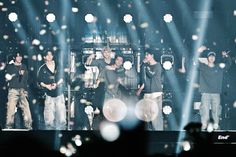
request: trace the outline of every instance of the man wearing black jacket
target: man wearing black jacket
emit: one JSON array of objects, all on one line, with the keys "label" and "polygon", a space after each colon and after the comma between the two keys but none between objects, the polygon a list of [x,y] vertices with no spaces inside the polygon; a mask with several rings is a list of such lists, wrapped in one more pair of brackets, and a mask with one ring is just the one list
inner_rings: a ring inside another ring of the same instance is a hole
[{"label": "man wearing black jacket", "polygon": [[32,121],[31,114],[28,101],[27,82],[28,80],[28,72],[26,67],[22,62],[22,54],[18,52],[13,56],[14,58],[14,62],[13,64],[9,64],[6,69],[6,79],[8,82],[8,94],[7,111],[6,124],[6,128],[10,129],[13,128],[14,121],[14,117],[17,104],[19,105],[19,106],[22,110],[25,128],[28,129],[32,129]]},{"label": "man wearing black jacket", "polygon": [[54,57],[52,51],[46,51],[44,55],[45,64],[44,64],[39,68],[38,75],[38,82],[40,86],[44,89],[46,94],[44,112],[44,118],[47,131],[48,130],[65,130],[66,128],[66,111],[65,100],[63,92],[64,75],[62,74],[63,69],[58,69],[58,66],[54,60]]}]

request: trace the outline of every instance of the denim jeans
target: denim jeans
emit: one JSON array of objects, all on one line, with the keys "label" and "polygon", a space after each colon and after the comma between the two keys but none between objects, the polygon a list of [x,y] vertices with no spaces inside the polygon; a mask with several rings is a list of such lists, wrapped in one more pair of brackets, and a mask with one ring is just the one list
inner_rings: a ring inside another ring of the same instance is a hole
[{"label": "denim jeans", "polygon": [[63,94],[56,97],[53,97],[46,95],[44,111],[44,118],[47,131],[48,130],[65,130],[66,128],[66,109],[64,96]]},{"label": "denim jeans", "polygon": [[220,94],[204,93],[202,93],[201,100],[200,113],[201,117],[202,127],[204,129],[206,128],[210,119],[210,109],[211,107],[212,118],[215,126],[219,126],[219,121],[221,113],[222,108],[220,104]]},{"label": "denim jeans", "polygon": [[17,103],[20,109],[21,108],[23,115],[24,125],[26,129],[32,129],[32,119],[30,110],[29,105],[27,98],[28,96],[28,92],[24,89],[16,89],[10,88],[8,94],[7,111],[6,124],[6,128],[12,128],[14,123],[14,117],[16,109]]}]

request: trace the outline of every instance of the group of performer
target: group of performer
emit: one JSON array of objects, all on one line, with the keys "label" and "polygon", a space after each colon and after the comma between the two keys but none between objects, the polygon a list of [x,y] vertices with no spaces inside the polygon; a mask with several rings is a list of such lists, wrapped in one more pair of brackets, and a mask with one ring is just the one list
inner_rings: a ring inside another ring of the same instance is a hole
[{"label": "group of performer", "polygon": [[[64,93],[63,95],[64,90],[62,85],[64,81],[64,75],[58,70],[57,65],[53,58],[53,51],[46,51],[43,55],[45,62],[39,69],[37,76],[38,78],[38,84],[42,89],[45,93],[44,110],[44,120],[46,129],[66,129],[66,108],[65,104]],[[8,88],[8,100],[7,105],[6,124],[6,128],[10,129],[14,128],[14,119],[16,108],[19,107],[22,111],[25,129],[32,129],[32,118],[28,98],[28,71],[26,65],[22,64],[23,55],[19,51],[12,56],[14,61],[12,64],[8,64],[6,68],[6,73],[5,77],[7,82]]]},{"label": "group of performer", "polygon": [[[54,58],[53,51],[48,50],[43,53],[43,58],[45,62],[38,70],[37,75],[37,84],[40,90],[45,94],[43,116],[44,117],[45,129],[52,130],[63,130],[67,129],[67,112],[64,94],[65,79],[64,70],[60,70],[59,63]],[[114,98],[122,99],[122,88],[120,88],[124,83],[126,71],[123,66],[124,56],[120,53],[116,53],[114,58],[112,58],[112,50],[108,47],[104,47],[102,51],[103,57],[97,60],[95,54],[91,54],[87,59],[84,66],[95,66],[100,70],[96,81],[97,86],[94,90],[94,97],[96,104],[93,109],[99,116],[99,122],[105,120],[103,113],[103,105],[106,100]],[[202,129],[205,129],[210,121],[210,107],[215,129],[219,129],[219,121],[221,114],[221,108],[220,95],[222,91],[222,84],[224,71],[228,69],[231,64],[231,60],[227,52],[223,51],[222,53],[224,65],[223,67],[215,63],[216,57],[216,52],[209,52],[207,56],[207,63],[199,63],[200,80],[199,84],[201,96],[201,103],[200,112],[202,125]],[[14,53],[14,63],[6,65],[5,76],[8,86],[8,97],[6,119],[6,123],[5,128],[10,129],[14,128],[14,119],[16,107],[19,107],[22,111],[24,124],[24,128],[31,130],[33,121],[32,118],[28,97],[27,83],[29,75],[26,65],[22,63],[23,56],[20,52]],[[158,110],[158,114],[151,122],[151,130],[164,130],[163,126],[162,103],[163,92],[162,75],[163,71],[160,63],[156,58],[157,52],[152,49],[145,49],[144,53],[145,55],[141,65],[141,70],[139,80],[139,85],[136,90],[135,95],[141,99],[148,99],[153,101],[157,104]],[[74,129],[91,129],[93,126],[88,127],[83,123],[79,123],[80,126]],[[74,113],[79,115],[78,118],[85,118],[85,116],[79,116],[85,113]],[[99,128],[94,126],[95,129]]]}]

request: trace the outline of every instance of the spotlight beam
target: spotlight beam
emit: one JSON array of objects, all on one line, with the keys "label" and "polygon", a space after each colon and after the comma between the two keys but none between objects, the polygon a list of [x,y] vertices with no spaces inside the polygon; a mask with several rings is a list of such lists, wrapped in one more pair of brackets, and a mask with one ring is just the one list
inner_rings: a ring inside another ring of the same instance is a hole
[{"label": "spotlight beam", "polygon": [[[114,30],[114,26],[118,27],[119,26],[118,22],[119,21],[114,19],[116,19],[116,15],[115,17],[116,13],[120,10],[115,9],[110,7],[110,5],[108,1],[103,1],[102,5],[100,5],[98,10],[101,15],[104,15],[104,18],[106,18],[106,23],[110,23],[109,22],[113,24],[109,24],[105,26],[107,26],[107,31]],[[110,21],[108,20],[109,18],[110,20]]]},{"label": "spotlight beam", "polygon": [[[192,104],[191,106],[191,104],[193,96],[193,92],[194,90],[193,86],[196,79],[197,73],[197,66],[192,66],[190,72],[190,80],[188,86],[187,92],[187,96],[185,96],[185,98],[182,114],[181,120],[180,129],[184,128],[184,127],[189,121],[190,114]],[[198,61],[199,55],[199,53],[197,53],[197,49],[202,45],[206,32],[206,29],[208,25],[208,20],[206,19],[202,19],[199,24],[201,31],[199,35],[199,39],[194,46],[193,50],[194,58],[193,56],[194,61]],[[202,7],[204,10],[208,10],[210,8],[212,0],[206,0],[208,1],[203,1]],[[180,132],[178,139],[179,143],[183,138],[185,136],[181,133]],[[177,145],[176,149],[176,153],[179,153],[180,151],[180,146]]]},{"label": "spotlight beam", "polygon": [[177,3],[180,9],[183,13],[182,12],[182,16],[186,17],[186,20],[188,24],[187,26],[189,27],[187,27],[189,30],[193,28],[195,22],[194,21],[190,15],[191,15],[191,12],[188,6],[185,1],[181,0],[177,0]]},{"label": "spotlight beam", "polygon": [[171,23],[169,23],[168,22],[167,27],[171,34],[171,38],[172,37],[174,42],[175,42],[177,46],[176,46],[179,53],[176,54],[179,54],[183,56],[187,56],[187,50],[185,46],[183,45],[179,31],[178,31],[174,22]]},{"label": "spotlight beam", "polygon": [[[187,111],[190,111],[191,104],[193,93],[194,88],[193,87],[194,83],[196,79],[197,71],[196,73],[197,68],[198,67],[193,65],[191,68],[192,70],[190,72],[190,83],[188,85],[187,93],[188,93],[184,102],[184,106],[183,116],[185,116],[185,113],[190,113]],[[201,46],[205,37],[206,32],[208,24],[208,20],[206,19],[202,19],[204,20],[200,21],[200,29],[202,30],[200,34],[199,35],[199,39],[194,46],[193,52],[194,56],[194,60],[197,64],[198,63],[198,59],[200,54],[198,52],[197,54],[197,49]],[[182,125],[182,128],[186,125],[189,120],[189,114],[187,114],[186,117],[183,117]],[[204,7],[208,9],[210,8],[210,0],[205,2]]]},{"label": "spotlight beam", "polygon": [[144,30],[146,35],[143,37],[145,41],[151,41],[153,43],[158,43],[160,40],[159,36],[163,35],[159,32],[158,36],[153,34],[154,33],[149,30],[153,30],[157,29],[156,30],[159,28],[156,28],[156,21],[158,19],[152,19],[151,17],[153,16],[151,10],[147,10],[145,2],[141,0],[142,1],[133,1],[134,6],[137,12],[138,12],[142,13],[140,17],[140,21],[143,21],[148,23],[148,29],[146,29]]},{"label": "spotlight beam", "polygon": [[[18,20],[18,15],[15,13],[11,13],[8,15],[12,18],[11,20],[13,25],[16,31],[17,28],[17,32],[15,32],[21,40],[25,40],[23,41],[27,40],[27,36],[25,31],[24,28],[23,28],[21,23],[19,19]],[[29,45],[26,46],[28,47],[27,48],[31,46]],[[26,43],[27,45],[27,41]],[[14,17],[11,17],[12,16]],[[22,27],[19,27],[20,26]]]},{"label": "spotlight beam", "polygon": [[179,94],[183,92],[180,87],[178,82],[176,76],[173,71],[169,71],[167,72],[166,73],[167,79],[169,80],[171,85],[174,90],[175,88],[174,92],[176,95],[177,99],[177,103],[180,104],[181,104],[182,100],[179,98],[182,98],[181,94]]}]

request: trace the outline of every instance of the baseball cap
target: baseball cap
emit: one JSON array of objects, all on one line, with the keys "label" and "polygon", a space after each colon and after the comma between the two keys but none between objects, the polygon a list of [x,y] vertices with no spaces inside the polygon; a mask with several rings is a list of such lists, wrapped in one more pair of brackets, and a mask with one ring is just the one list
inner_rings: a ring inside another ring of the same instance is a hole
[{"label": "baseball cap", "polygon": [[207,56],[207,57],[212,56],[216,56],[216,53],[212,51],[208,53]]}]

